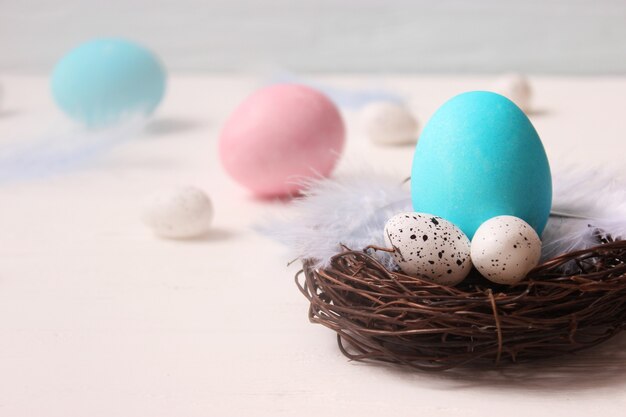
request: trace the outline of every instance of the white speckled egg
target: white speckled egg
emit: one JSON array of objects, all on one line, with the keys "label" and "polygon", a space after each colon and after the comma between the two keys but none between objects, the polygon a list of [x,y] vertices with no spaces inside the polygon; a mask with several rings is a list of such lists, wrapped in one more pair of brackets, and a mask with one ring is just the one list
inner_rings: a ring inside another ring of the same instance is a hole
[{"label": "white speckled egg", "polygon": [[531,111],[532,90],[528,79],[523,74],[511,73],[502,75],[494,81],[491,91],[498,93],[508,98],[516,104],[520,109],[526,113]]},{"label": "white speckled egg", "polygon": [[372,142],[383,145],[397,145],[414,143],[417,141],[418,129],[418,123],[416,119],[405,106],[392,102],[382,101],[372,103],[364,108],[360,116],[361,128],[364,133]]},{"label": "white speckled egg", "polygon": [[386,222],[385,229],[385,240],[394,250],[393,256],[400,269],[408,275],[423,275],[432,281],[440,284],[453,286],[462,281],[469,273],[472,266],[470,258],[470,242],[466,235],[456,226],[450,222],[440,217],[424,213],[405,212],[396,215]]},{"label": "white speckled egg", "polygon": [[143,217],[145,224],[152,229],[155,234],[165,238],[180,239],[196,237],[205,233],[209,230],[213,215],[213,207],[209,198],[202,190],[195,187],[186,186],[156,195],[145,209]]},{"label": "white speckled egg", "polygon": [[541,241],[535,230],[527,223],[518,217],[505,215],[491,218],[480,225],[471,241],[471,253],[472,263],[483,276],[493,282],[503,284],[514,284],[522,280],[530,270],[538,264],[541,254]]}]

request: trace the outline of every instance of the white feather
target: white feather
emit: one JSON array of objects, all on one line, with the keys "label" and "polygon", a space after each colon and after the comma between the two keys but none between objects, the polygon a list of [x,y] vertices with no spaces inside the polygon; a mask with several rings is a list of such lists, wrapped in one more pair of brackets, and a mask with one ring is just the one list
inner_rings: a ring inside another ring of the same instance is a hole
[{"label": "white feather", "polygon": [[64,124],[40,136],[32,138],[11,138],[0,146],[0,184],[42,178],[72,171],[85,165],[104,155],[117,146],[135,139],[147,125],[148,119],[142,115],[132,115],[117,124],[98,129],[89,129],[81,126],[70,124]]},{"label": "white feather", "polygon": [[[382,175],[364,173],[357,175],[346,176],[335,180],[331,179],[311,180],[303,197],[294,201],[292,215],[285,219],[272,221],[258,228],[263,233],[285,244],[294,258],[306,258],[315,260],[319,266],[326,266],[332,256],[340,252],[343,244],[352,249],[363,249],[369,245],[384,246],[383,232],[386,221],[396,213],[411,210],[411,200],[408,185],[403,185],[403,179]],[[382,251],[375,255],[388,266],[392,266],[390,256]]]},{"label": "white feather", "polygon": [[544,259],[566,253],[574,250],[585,249],[598,244],[598,233],[610,235],[613,239],[626,239],[626,186],[617,176],[605,171],[591,170],[570,169],[553,175],[553,213],[542,236]]}]

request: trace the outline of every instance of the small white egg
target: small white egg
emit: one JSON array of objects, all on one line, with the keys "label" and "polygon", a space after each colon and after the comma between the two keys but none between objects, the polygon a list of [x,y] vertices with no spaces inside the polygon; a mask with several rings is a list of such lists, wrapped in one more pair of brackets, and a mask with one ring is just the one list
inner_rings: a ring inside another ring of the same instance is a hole
[{"label": "small white egg", "polygon": [[398,145],[414,143],[417,141],[418,131],[418,121],[405,106],[397,103],[385,101],[370,103],[362,111],[360,117],[361,128],[365,135],[374,143],[384,145]]},{"label": "small white egg", "polygon": [[522,280],[530,270],[538,264],[541,256],[541,241],[535,230],[527,223],[518,217],[505,215],[494,217],[481,224],[475,233],[471,243],[471,253],[472,263],[481,274],[490,281],[501,284],[515,284]]},{"label": "small white egg", "polygon": [[144,223],[157,235],[165,238],[180,239],[196,237],[206,233],[210,228],[213,215],[213,207],[211,201],[204,191],[195,187],[188,186],[178,188],[156,195],[147,206],[143,214]]},{"label": "small white egg", "polygon": [[470,256],[470,242],[466,235],[456,226],[450,222],[437,216],[423,213],[406,212],[395,215],[385,225],[385,237],[387,244],[394,249],[393,256],[400,269],[408,275],[421,275],[436,283],[452,286],[462,281],[469,273],[472,267]]},{"label": "small white egg", "polygon": [[511,73],[509,74],[505,74],[496,79],[493,83],[491,91],[498,93],[508,98],[516,104],[520,109],[526,113],[531,112],[532,90],[529,80],[524,75],[516,73]]}]

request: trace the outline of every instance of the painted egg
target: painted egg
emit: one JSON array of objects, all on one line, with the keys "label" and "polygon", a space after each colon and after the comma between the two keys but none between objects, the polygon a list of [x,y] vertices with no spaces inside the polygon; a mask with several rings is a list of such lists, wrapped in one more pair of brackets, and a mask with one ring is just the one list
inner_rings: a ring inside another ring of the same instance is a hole
[{"label": "painted egg", "polygon": [[412,170],[411,189],[414,211],[432,213],[448,220],[458,226],[471,239],[479,226],[488,219],[501,215],[511,215],[521,218],[541,234],[549,217],[552,195],[552,187],[549,163],[540,138],[526,115],[509,99],[495,93],[478,91],[461,94],[451,99],[436,111],[422,131],[415,151]]},{"label": "painted egg", "polygon": [[418,131],[418,124],[417,120],[405,106],[397,103],[385,101],[381,101],[372,103],[365,107],[360,115],[361,123],[361,127],[365,135],[374,143],[384,145],[398,145],[414,143],[417,141]]},{"label": "painted egg", "polygon": [[145,116],[153,112],[161,101],[165,91],[166,73],[158,58],[149,50],[137,44],[121,39],[110,39],[106,38],[86,42],[66,54],[57,64],[52,74],[51,85],[53,96],[59,107],[71,117],[89,126],[103,126],[137,115]]},{"label": "painted egg", "polygon": [[522,280],[530,270],[536,266],[540,260],[542,243],[538,235],[530,225],[521,219],[513,216],[498,216],[484,222],[477,230],[471,243],[471,253],[472,263],[483,276],[491,281],[502,284],[514,284]]},{"label": "painted egg", "polygon": [[343,149],[345,137],[345,131],[342,118],[336,106],[323,94],[306,86],[294,84],[277,84],[259,90],[246,99],[231,115],[222,128],[219,141],[219,152],[223,166],[233,179],[253,192],[256,196],[263,197],[283,196],[298,193],[303,187],[306,179],[324,177],[331,173]]},{"label": "painted egg", "polygon": [[421,275],[432,281],[440,284],[453,286],[462,281],[470,272],[472,265],[470,257],[470,242],[466,235],[455,225],[440,217],[424,213],[405,212],[396,215],[387,221],[385,228],[385,239],[388,245],[394,249],[393,256],[400,269],[407,275]]},{"label": "painted egg", "polygon": [[157,236],[174,239],[182,239],[196,237],[207,233],[210,228],[213,216],[213,207],[211,201],[204,191],[195,187],[187,186],[174,189],[155,195],[145,209],[143,215],[144,222]]}]

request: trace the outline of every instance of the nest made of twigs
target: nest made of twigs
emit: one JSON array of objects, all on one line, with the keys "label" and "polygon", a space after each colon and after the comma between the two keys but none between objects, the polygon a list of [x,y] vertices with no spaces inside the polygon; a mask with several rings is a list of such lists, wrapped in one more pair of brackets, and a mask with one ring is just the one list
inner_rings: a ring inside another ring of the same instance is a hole
[{"label": "nest made of twigs", "polygon": [[424,370],[443,370],[472,363],[495,365],[554,356],[578,351],[598,344],[612,337],[626,327],[626,240],[620,240],[560,256],[543,263],[532,270],[524,281],[512,286],[499,286],[484,279],[475,270],[457,287],[448,287],[387,269],[366,251],[346,250],[333,257],[328,268],[315,268],[312,262],[305,260],[303,270],[295,278],[301,291],[310,301],[309,317],[312,322],[324,325],[337,333],[339,348],[348,357],[355,360],[371,360],[404,365]]}]

